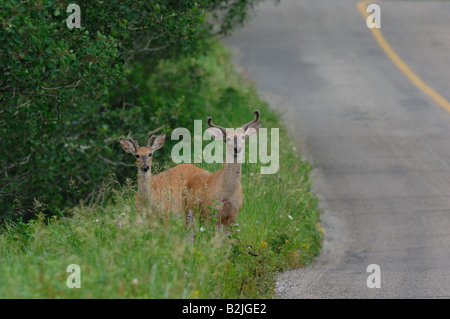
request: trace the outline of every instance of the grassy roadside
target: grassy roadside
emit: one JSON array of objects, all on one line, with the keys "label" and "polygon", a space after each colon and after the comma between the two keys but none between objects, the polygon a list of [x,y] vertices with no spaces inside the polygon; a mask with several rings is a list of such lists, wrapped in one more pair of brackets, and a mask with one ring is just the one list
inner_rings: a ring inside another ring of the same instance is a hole
[{"label": "grassy roadside", "polygon": [[[26,223],[18,222],[6,224],[0,232],[0,298],[271,298],[274,284],[273,276],[279,271],[308,264],[319,251],[324,232],[319,223],[317,200],[311,193],[310,166],[301,160],[278,117],[258,96],[254,88],[243,81],[230,62],[230,54],[221,44],[214,42],[207,54],[197,57],[196,62],[209,77],[201,98],[204,105],[204,116],[212,115],[215,122],[223,126],[235,127],[251,120],[253,109],[260,108],[264,128],[280,128],[280,168],[276,174],[260,175],[260,167],[268,164],[243,164],[242,184],[244,195],[244,203],[236,224],[232,229],[231,238],[227,238],[206,224],[193,223],[185,230],[180,219],[174,218],[164,225],[156,220],[142,218],[134,209],[135,183],[130,181],[127,185],[105,184],[105,191],[114,193],[113,200],[103,205],[81,206],[73,210],[70,217],[47,218],[38,214],[36,219]],[[69,264],[78,264],[81,270],[81,289],[70,289],[65,285],[69,274],[66,270]],[[221,165],[203,165],[211,171],[219,169]],[[176,70],[177,64],[163,66]],[[35,210],[39,213],[39,202]],[[136,173],[130,170],[130,177]]]}]

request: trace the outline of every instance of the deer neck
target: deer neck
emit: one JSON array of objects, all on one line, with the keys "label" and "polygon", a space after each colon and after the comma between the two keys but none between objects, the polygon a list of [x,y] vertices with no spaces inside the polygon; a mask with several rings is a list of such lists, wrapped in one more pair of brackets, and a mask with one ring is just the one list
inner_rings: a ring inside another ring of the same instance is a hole
[{"label": "deer neck", "polygon": [[138,196],[140,203],[141,204],[145,206],[150,207],[151,202],[152,188],[152,177],[151,172],[150,170],[146,172],[145,173],[140,170],[138,172]]},{"label": "deer neck", "polygon": [[242,163],[239,162],[237,158],[233,156],[233,161],[231,160],[231,156],[227,156],[227,161],[223,165],[221,177],[221,184],[224,196],[233,194],[238,188],[240,184]]}]

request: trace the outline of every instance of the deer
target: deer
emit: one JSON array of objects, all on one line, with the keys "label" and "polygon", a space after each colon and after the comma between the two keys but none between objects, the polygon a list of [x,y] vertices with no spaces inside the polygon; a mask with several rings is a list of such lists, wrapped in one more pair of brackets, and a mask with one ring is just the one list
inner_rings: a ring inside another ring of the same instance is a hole
[{"label": "deer", "polygon": [[145,214],[151,213],[155,205],[152,199],[153,191],[151,165],[154,152],[162,147],[165,141],[165,132],[156,137],[152,135],[148,141],[146,146],[140,147],[137,141],[131,138],[129,139],[120,138],[120,142],[121,146],[124,151],[133,155],[136,159],[136,165],[138,169],[138,190],[136,194],[136,206],[137,210]]},{"label": "deer", "polygon": [[254,110],[254,120],[236,129],[229,129],[213,124],[212,117],[207,117],[207,122],[209,126],[207,130],[211,137],[217,140],[223,140],[226,145],[226,159],[221,169],[213,173],[209,172],[191,164],[179,164],[184,172],[185,180],[184,179],[185,191],[181,193],[184,200],[184,213],[198,209],[200,216],[207,218],[214,210],[218,226],[225,229],[232,224],[238,214],[243,202],[243,195],[241,183],[242,156],[245,146],[245,140],[251,136],[257,134],[262,124],[259,120],[260,116],[259,110]]},{"label": "deer", "polygon": [[135,155],[138,169],[138,191],[136,197],[136,204],[140,209],[150,213],[155,210],[162,212],[174,213],[182,216],[185,228],[188,223],[188,214],[197,210],[198,214],[206,220],[213,210],[219,227],[226,228],[233,223],[243,203],[243,196],[241,182],[242,155],[245,147],[245,139],[256,134],[263,123],[259,121],[260,114],[259,110],[254,110],[254,120],[235,130],[218,126],[212,123],[212,117],[207,117],[208,126],[207,130],[211,137],[218,140],[223,140],[226,144],[226,159],[221,169],[213,173],[188,163],[180,164],[157,175],[152,177],[151,172],[151,154],[164,145],[165,133],[156,138],[152,136],[145,147],[139,147],[136,141],[124,139],[120,140],[123,149],[127,152]]},{"label": "deer", "polygon": [[136,195],[136,208],[140,213],[153,215],[158,214],[160,218],[164,215],[169,216],[172,212],[176,215],[181,215],[184,207],[182,197],[185,192],[186,178],[192,170],[186,168],[191,164],[181,164],[175,167],[162,172],[154,176],[152,174],[151,168],[153,153],[164,145],[166,135],[163,133],[157,137],[153,136],[149,139],[145,147],[140,147],[137,141],[131,138],[128,139],[120,138],[120,143],[124,151],[133,155],[136,159],[136,165],[138,169],[138,189]]}]

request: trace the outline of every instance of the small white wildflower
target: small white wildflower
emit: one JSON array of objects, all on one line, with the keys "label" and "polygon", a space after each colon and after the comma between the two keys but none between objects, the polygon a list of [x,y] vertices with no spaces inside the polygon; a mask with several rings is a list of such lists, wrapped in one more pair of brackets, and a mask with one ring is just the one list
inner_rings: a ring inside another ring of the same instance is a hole
[{"label": "small white wildflower", "polygon": [[132,282],[133,285],[137,285],[138,283],[138,279],[136,278],[134,278]]},{"label": "small white wildflower", "polygon": [[288,215],[288,218],[292,220],[293,220],[293,217],[290,215]]},{"label": "small white wildflower", "polygon": [[99,222],[99,220],[97,219],[92,222]]},{"label": "small white wildflower", "polygon": [[294,151],[294,153],[297,149],[294,145],[292,149]]},{"label": "small white wildflower", "polygon": [[126,214],[124,212],[119,215],[123,216],[126,216]]},{"label": "small white wildflower", "polygon": [[253,174],[251,171],[250,176],[254,176],[254,172]]},{"label": "small white wildflower", "polygon": [[202,232],[204,232],[205,228],[204,230],[204,227],[201,227],[200,230]]}]

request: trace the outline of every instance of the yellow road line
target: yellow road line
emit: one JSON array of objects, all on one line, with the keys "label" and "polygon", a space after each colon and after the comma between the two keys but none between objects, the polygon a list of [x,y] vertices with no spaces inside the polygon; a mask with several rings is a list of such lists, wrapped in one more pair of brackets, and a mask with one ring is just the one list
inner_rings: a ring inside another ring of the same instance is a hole
[{"label": "yellow road line", "polygon": [[[374,36],[380,46],[388,56],[405,76],[415,85],[420,89],[439,105],[445,109],[450,113],[450,102],[448,101],[431,87],[424,82],[417,74],[413,72],[409,66],[403,61],[393,49],[387,41],[383,35],[380,29],[376,28],[371,28],[372,35]],[[374,1],[364,0],[357,3],[357,7],[358,9],[366,20],[370,14],[366,10],[368,3],[374,3]]]}]

